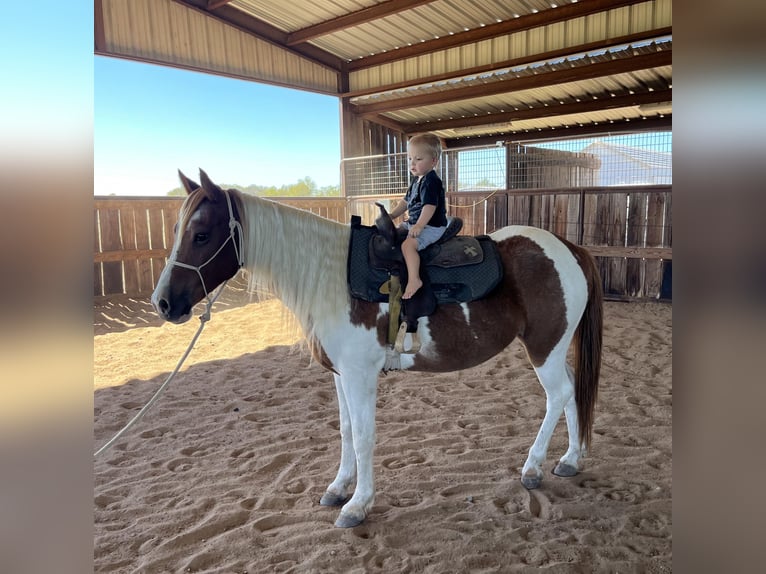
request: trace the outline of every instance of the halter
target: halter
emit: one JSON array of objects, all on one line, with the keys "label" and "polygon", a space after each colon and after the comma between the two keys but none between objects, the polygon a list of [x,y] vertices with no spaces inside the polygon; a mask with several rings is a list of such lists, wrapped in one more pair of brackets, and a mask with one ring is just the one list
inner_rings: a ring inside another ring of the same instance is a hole
[{"label": "halter", "polygon": [[99,456],[113,445],[120,437],[137,423],[158,399],[168,385],[172,381],[191,351],[202,331],[206,322],[210,319],[210,313],[212,306],[227,284],[228,280],[222,283],[214,296],[210,298],[200,270],[218,255],[229,241],[234,239],[234,231],[237,230],[240,248],[239,250],[235,241],[233,244],[240,268],[243,264],[243,255],[241,250],[243,237],[242,225],[234,218],[232,204],[227,190],[222,190],[226,198],[229,212],[229,236],[209,259],[199,266],[194,266],[176,261],[173,255],[168,260],[169,264],[196,271],[202,284],[207,300],[206,308],[200,317],[200,325],[188,347],[177,364],[175,368],[143,408],[118,432],[111,439],[95,452],[94,456]]},{"label": "halter", "polygon": [[[208,317],[210,308],[222,291],[228,280],[223,283],[213,299],[211,299],[200,270],[216,258],[230,240],[232,241],[240,269],[244,262],[244,255],[242,250],[243,242],[243,233],[241,223],[235,219],[233,212],[232,203],[229,194],[227,190],[222,190],[227,202],[229,214],[229,235],[211,257],[199,266],[194,266],[175,260],[175,254],[168,259],[168,264],[195,271],[200,279],[208,304],[205,313]],[[235,228],[239,242],[239,249],[235,240]]]}]

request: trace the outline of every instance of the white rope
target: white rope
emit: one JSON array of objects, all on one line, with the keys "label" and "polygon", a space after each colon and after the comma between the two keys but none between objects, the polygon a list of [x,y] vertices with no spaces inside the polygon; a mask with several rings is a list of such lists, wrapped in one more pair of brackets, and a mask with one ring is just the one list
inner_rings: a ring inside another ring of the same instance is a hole
[{"label": "white rope", "polygon": [[[165,389],[178,372],[191,351],[202,331],[206,322],[210,319],[211,308],[227,284],[228,280],[222,283],[211,299],[200,269],[211,262],[222,250],[225,245],[231,240],[233,244],[240,268],[244,262],[242,240],[243,236],[241,224],[234,217],[231,201],[228,192],[224,190],[229,213],[229,236],[209,259],[199,266],[194,266],[176,261],[174,255],[168,260],[168,264],[177,266],[195,271],[200,279],[207,301],[206,309],[200,317],[200,326],[191,341],[187,349],[172,372],[147,403],[114,437],[94,453],[95,458],[107,450],[126,432],[140,420],[161,395]],[[235,229],[238,233],[239,249],[237,247],[237,243],[234,239]]]},{"label": "white rope", "polygon": [[107,450],[124,434],[140,420],[161,395],[178,372],[191,351],[202,331],[206,322],[210,319],[210,313],[212,306],[226,286],[227,279],[219,288],[213,297],[209,299],[205,310],[200,317],[200,325],[186,350],[177,364],[175,368],[143,408],[117,433],[110,440],[94,453],[94,457],[97,457]]}]

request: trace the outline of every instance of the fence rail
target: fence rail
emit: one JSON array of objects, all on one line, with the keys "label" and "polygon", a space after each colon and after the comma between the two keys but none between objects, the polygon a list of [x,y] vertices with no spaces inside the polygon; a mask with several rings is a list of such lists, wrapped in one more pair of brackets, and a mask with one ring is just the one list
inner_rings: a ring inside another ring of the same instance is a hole
[{"label": "fence rail", "polygon": [[[575,243],[586,246],[596,258],[602,275],[605,294],[611,298],[670,298],[670,275],[672,271],[672,187],[668,185],[570,188],[448,192],[448,213],[464,220],[463,234],[477,235],[486,234],[507,225],[530,225],[547,229]],[[143,296],[151,292],[164,265],[172,244],[173,227],[183,198],[134,198],[96,197],[94,204],[94,296],[122,294]],[[386,194],[337,198],[273,198],[280,202],[310,211],[328,219],[346,223],[352,214],[359,214],[365,224],[372,224],[378,211],[373,202],[378,201],[389,207],[401,198]]]}]

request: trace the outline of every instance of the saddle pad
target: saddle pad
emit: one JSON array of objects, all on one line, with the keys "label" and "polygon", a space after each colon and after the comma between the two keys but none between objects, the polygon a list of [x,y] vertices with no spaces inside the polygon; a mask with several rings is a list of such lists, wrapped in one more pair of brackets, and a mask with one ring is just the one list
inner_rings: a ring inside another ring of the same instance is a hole
[{"label": "saddle pad", "polygon": [[[494,242],[488,236],[470,237],[459,236],[448,241],[428,248],[421,253],[431,283],[431,287],[439,304],[468,302],[484,297],[495,288],[502,278],[503,272],[502,264]],[[352,219],[348,260],[348,283],[351,296],[371,302],[388,302],[388,295],[380,292],[380,287],[389,280],[389,272],[383,269],[371,268],[368,259],[370,241],[377,232],[377,228],[361,225],[357,219]],[[458,265],[456,261],[467,255],[472,263]],[[426,252],[433,247],[435,255],[431,256]],[[475,248],[481,253],[472,253]],[[431,264],[435,257],[437,264]],[[467,246],[469,253],[464,253]]]},{"label": "saddle pad", "polygon": [[377,229],[359,224],[352,219],[347,268],[349,291],[352,297],[372,302],[388,302],[388,295],[380,292],[380,287],[388,281],[389,273],[383,269],[371,268],[369,264],[369,245],[373,235],[377,233]]}]

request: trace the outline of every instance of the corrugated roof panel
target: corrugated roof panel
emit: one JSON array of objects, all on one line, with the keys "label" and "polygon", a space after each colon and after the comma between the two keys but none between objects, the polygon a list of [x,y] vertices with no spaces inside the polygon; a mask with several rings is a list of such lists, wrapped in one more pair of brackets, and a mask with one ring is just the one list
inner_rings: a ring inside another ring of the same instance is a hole
[{"label": "corrugated roof panel", "polygon": [[583,25],[586,32],[585,41],[590,42],[596,41],[601,38],[609,37],[607,21],[608,22],[607,14],[603,12],[584,17],[580,19],[584,20]]},{"label": "corrugated roof panel", "polygon": [[607,12],[607,22],[608,32],[610,36],[616,36],[625,35],[631,33],[633,21],[632,16],[632,7],[628,6]]},{"label": "corrugated roof panel", "polygon": [[398,46],[416,45],[422,41],[475,29],[502,21],[512,20],[517,15],[529,15],[535,7],[540,10],[551,8],[546,0],[502,2],[493,0],[475,0],[469,3],[461,0],[438,0],[390,16],[356,26],[354,34],[349,30],[343,30],[316,39],[311,42],[319,47],[349,60],[353,60],[364,56],[393,50]]},{"label": "corrugated roof panel", "polygon": [[661,22],[672,21],[672,0],[655,0],[656,10],[655,18],[654,22]]},{"label": "corrugated roof panel", "polygon": [[573,114],[552,118],[516,121],[511,123],[509,132],[508,124],[499,124],[494,127],[462,128],[436,131],[437,135],[444,138],[467,137],[471,135],[498,134],[505,139],[513,139],[513,134],[520,134],[533,133],[539,130],[548,130],[552,128],[561,128],[562,136],[566,134],[567,127],[572,128],[581,126],[600,125],[607,131],[612,123],[627,120],[631,122],[635,121],[638,129],[644,118],[657,117],[661,114],[643,113],[636,107],[629,107],[586,114]]},{"label": "corrugated roof panel", "polygon": [[[609,28],[605,14],[596,14],[569,21],[566,25],[555,24],[516,33],[500,38],[486,40],[466,46],[452,48],[431,54],[407,59],[407,65],[401,66],[399,60],[394,64],[383,64],[375,68],[390,68],[387,73],[393,83],[414,80],[424,77],[423,69],[417,62],[428,57],[427,68],[431,74],[448,73],[468,67],[485,65],[489,67],[492,63],[565,48],[575,43],[590,42],[603,39],[602,34]],[[349,76],[350,90],[360,90],[385,85],[377,79],[376,75],[365,69],[352,72]],[[626,32],[621,29],[614,33],[610,30],[609,38],[652,29],[649,23],[639,25],[631,25]],[[658,24],[662,26],[672,25],[669,21]],[[623,8],[623,12],[630,13],[629,8]]]},{"label": "corrugated roof panel", "polygon": [[[635,48],[612,51],[600,51],[572,60],[557,60],[552,63],[533,64],[525,66],[520,66],[510,69],[496,70],[490,73],[472,75],[464,77],[458,82],[460,86],[471,86],[508,81],[508,91],[514,90],[513,78],[529,77],[558,70],[587,66],[593,63],[606,62],[630,57],[632,53],[649,54],[667,49],[668,42],[664,42]],[[441,89],[438,82],[352,98],[352,102],[360,104],[386,101],[400,98],[407,95],[432,93]],[[637,77],[629,74],[621,74],[615,77],[611,82],[619,82],[624,81],[633,86],[640,82]],[[654,76],[645,75],[649,78],[654,78],[655,90],[662,87],[658,80],[662,75],[669,76],[673,73],[671,66],[665,66],[663,71]],[[422,69],[418,71],[421,77],[430,74],[429,69]],[[619,89],[619,84],[611,84],[601,89]],[[427,60],[417,59],[418,63],[422,64]],[[456,82],[449,82],[449,85],[456,85]]]},{"label": "corrugated roof panel", "polygon": [[478,98],[403,110],[386,114],[389,118],[407,123],[435,121],[444,117],[472,117],[517,109],[525,110],[531,107],[545,107],[546,102],[552,109],[562,101],[566,103],[610,98],[613,92],[616,96],[626,95],[631,87],[644,93],[647,89],[631,74],[621,74],[612,78],[604,78],[596,80],[586,80]]},{"label": "corrugated roof panel", "polygon": [[295,0],[289,3],[282,0],[233,0],[228,5],[277,27],[286,32],[291,32],[354,12],[378,4],[377,0],[316,0],[309,2],[302,2]]},{"label": "corrugated roof panel", "polygon": [[103,0],[104,26],[107,53],[143,59],[177,66],[208,70],[224,74],[277,84],[288,85],[328,93],[337,93],[337,75],[334,71],[205,15],[168,0]]}]

